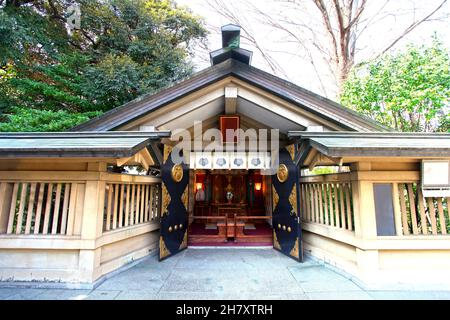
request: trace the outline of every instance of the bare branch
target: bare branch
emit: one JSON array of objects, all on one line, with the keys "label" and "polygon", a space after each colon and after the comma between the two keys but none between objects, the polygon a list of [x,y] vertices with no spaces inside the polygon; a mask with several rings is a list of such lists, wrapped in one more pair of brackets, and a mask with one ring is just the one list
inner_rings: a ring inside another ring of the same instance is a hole
[{"label": "bare branch", "polygon": [[282,75],[286,78],[286,73],[279,65],[266,51],[260,44],[254,35],[251,29],[251,24],[247,23],[246,19],[233,11],[224,1],[220,0],[206,0],[207,4],[216,12],[233,23],[241,26],[241,30],[242,32],[241,37],[249,42],[253,46],[257,49],[273,73]]},{"label": "bare branch", "polygon": [[339,57],[337,49],[338,47],[336,38],[332,28],[331,23],[330,17],[324,3],[323,4],[323,0],[314,0],[314,2],[319,10],[322,16],[323,22],[330,37],[332,42],[335,58],[338,62],[339,61]]},{"label": "bare branch", "polygon": [[[352,19],[350,19],[349,23],[347,27],[347,29],[351,29],[353,26],[354,25],[358,23],[359,19],[360,19],[363,12],[364,12],[367,1],[368,0],[363,0],[355,15]],[[351,17],[351,15],[349,16]]]},{"label": "bare branch", "polygon": [[426,16],[420,20],[414,22],[409,26],[393,41],[383,50],[373,59],[375,60],[395,46],[398,42],[411,32],[420,25],[425,22],[429,20],[434,14],[440,10],[447,1],[448,0],[444,0],[430,13]]},{"label": "bare branch", "polygon": [[[419,6],[420,0],[410,0],[409,3],[400,5],[392,0],[375,1],[361,0],[262,0],[258,1],[242,0],[205,0],[213,11],[229,22],[241,25],[242,40],[253,47],[258,56],[262,58],[272,73],[286,77],[299,75],[282,59],[273,59],[277,55],[285,54],[294,59],[298,59],[298,64],[307,66],[310,78],[314,79],[319,90],[331,98],[335,87],[339,90],[352,68],[359,64],[358,57],[363,54],[370,53],[379,56],[393,47],[403,38],[414,31],[418,26],[426,21],[435,21],[449,18],[446,14],[436,14],[449,0],[439,0],[430,12]],[[406,29],[385,48],[376,44],[379,42],[365,42],[371,35],[383,32],[396,35],[395,31],[402,23],[406,23]],[[273,35],[266,32],[266,30],[273,31]]]}]

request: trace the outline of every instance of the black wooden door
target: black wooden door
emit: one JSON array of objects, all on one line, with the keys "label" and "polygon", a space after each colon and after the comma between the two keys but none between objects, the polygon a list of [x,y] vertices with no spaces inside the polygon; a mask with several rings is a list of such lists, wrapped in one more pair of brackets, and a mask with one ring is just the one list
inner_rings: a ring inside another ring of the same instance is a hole
[{"label": "black wooden door", "polygon": [[160,240],[159,244],[160,250],[160,260],[167,258],[181,251],[187,247],[188,225],[188,215],[187,211],[188,207],[189,173],[188,165],[184,163],[174,163],[171,156],[171,152],[179,152],[166,144],[164,147],[164,162],[161,168],[162,184],[162,197],[161,212],[160,235]]},{"label": "black wooden door", "polygon": [[302,238],[299,214],[299,176],[298,167],[294,164],[295,147],[293,145],[280,149],[279,158],[279,167],[276,174],[272,176],[273,231],[273,245],[275,249],[301,262],[303,258]]}]

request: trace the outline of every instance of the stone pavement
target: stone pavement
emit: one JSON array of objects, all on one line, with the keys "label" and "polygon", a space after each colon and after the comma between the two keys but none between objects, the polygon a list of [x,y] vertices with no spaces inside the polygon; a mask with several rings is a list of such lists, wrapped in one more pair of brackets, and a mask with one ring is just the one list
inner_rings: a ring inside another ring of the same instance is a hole
[{"label": "stone pavement", "polygon": [[377,291],[365,290],[344,275],[338,273],[310,258],[303,263],[298,263],[272,249],[255,249],[216,248],[212,249],[189,249],[160,263],[155,256],[148,257],[134,267],[113,276],[103,282],[93,290],[50,289],[30,288],[5,288],[0,286],[0,299],[52,300],[67,299],[83,300],[112,299],[172,299],[176,300],[189,299],[293,299],[297,300],[326,299],[450,299],[450,291]]}]

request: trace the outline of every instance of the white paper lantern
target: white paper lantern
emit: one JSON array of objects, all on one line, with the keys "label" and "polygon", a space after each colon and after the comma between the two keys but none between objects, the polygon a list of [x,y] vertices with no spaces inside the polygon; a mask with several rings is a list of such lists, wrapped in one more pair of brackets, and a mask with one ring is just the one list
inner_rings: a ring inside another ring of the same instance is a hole
[{"label": "white paper lantern", "polygon": [[230,154],[230,168],[233,169],[247,169],[247,156],[245,152],[236,152],[238,153],[234,153]]},{"label": "white paper lantern", "polygon": [[212,169],[212,163],[213,159],[212,158],[212,154],[209,152],[197,152],[196,155],[195,168],[198,169]]},{"label": "white paper lantern", "polygon": [[216,169],[228,169],[230,168],[230,164],[229,157],[228,153],[224,152],[218,152],[213,154],[213,168]]},{"label": "white paper lantern", "polygon": [[253,152],[249,152],[248,155],[248,161],[247,159],[248,164],[248,166],[247,164],[248,169],[264,169],[265,167],[265,157],[264,153]]}]

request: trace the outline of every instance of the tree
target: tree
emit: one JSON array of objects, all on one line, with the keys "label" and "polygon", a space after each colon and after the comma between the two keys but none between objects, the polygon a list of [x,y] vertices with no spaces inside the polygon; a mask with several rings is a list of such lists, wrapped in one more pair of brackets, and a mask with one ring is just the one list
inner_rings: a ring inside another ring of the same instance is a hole
[{"label": "tree", "polygon": [[92,111],[106,111],[136,98],[140,95],[156,91],[189,75],[193,71],[189,58],[193,47],[205,41],[206,33],[202,20],[186,9],[169,0],[78,0],[81,12],[79,29],[72,29],[67,22],[68,9],[73,1],[67,0],[0,0],[0,107],[5,122],[18,121],[12,114],[29,114],[21,109],[31,108],[52,112],[60,111],[90,115],[98,114]]},{"label": "tree", "polygon": [[169,1],[157,1],[115,0],[111,2],[114,8],[114,16],[105,16],[95,8],[90,7],[92,19],[87,21],[93,30],[100,30],[97,26],[99,19],[109,21],[108,32],[95,31],[99,34],[93,38],[97,39],[93,44],[96,50],[93,54],[98,62],[86,68],[86,74],[85,93],[106,109],[120,105],[140,95],[155,91],[189,75],[192,71],[192,66],[186,62],[187,53],[198,39],[204,39],[206,32],[199,22],[188,11],[174,8]]},{"label": "tree", "polygon": [[[239,5],[232,0],[205,0],[212,10],[233,23],[241,25],[244,39],[260,53],[273,73],[287,77],[287,73],[272,56],[280,51],[286,51],[290,60],[299,59],[304,64],[310,65],[318,80],[322,94],[334,99],[338,95],[352,67],[358,64],[375,59],[395,46],[425,22],[448,18],[448,13],[440,14],[448,0],[427,1],[427,6],[421,1],[402,2],[390,0],[379,1],[359,0],[267,0],[256,1],[239,0]],[[386,32],[384,41],[378,41],[376,47],[371,48],[374,44],[370,38],[381,32]],[[386,25],[392,25],[391,30],[381,29]],[[266,32],[261,32],[261,28],[267,28]],[[272,31],[274,36],[269,36]]]},{"label": "tree", "polygon": [[0,132],[46,132],[57,131],[55,132],[63,131],[79,124],[101,114],[101,112],[96,112],[74,113],[62,110],[56,111],[43,110],[27,108],[19,108],[15,107],[10,114],[6,114],[7,121],[0,123]]},{"label": "tree", "polygon": [[371,63],[362,66],[353,70],[344,85],[340,103],[399,131],[433,131],[450,132],[450,53],[435,36],[431,46],[417,46],[409,45],[406,50],[398,53],[383,56]]},{"label": "tree", "polygon": [[59,55],[53,59],[53,62],[48,64],[42,63],[35,63],[28,66],[18,64],[8,67],[15,73],[4,80],[2,88],[0,90],[3,94],[0,97],[0,110],[11,111],[19,108],[27,108],[42,109],[50,111],[64,110],[70,112],[84,112],[96,110],[95,104],[84,95],[83,88],[85,82],[85,78],[82,71],[86,63],[88,63],[88,58],[80,54],[73,54],[71,55]]}]

